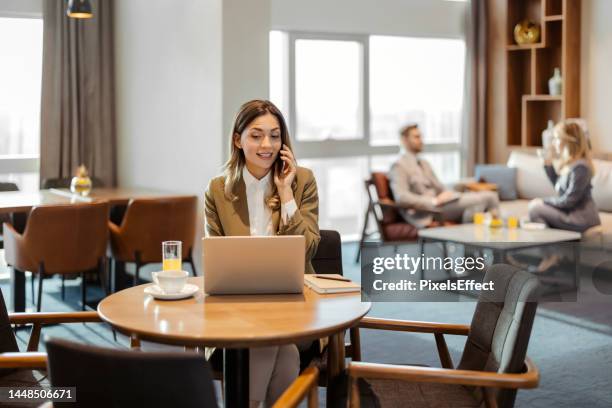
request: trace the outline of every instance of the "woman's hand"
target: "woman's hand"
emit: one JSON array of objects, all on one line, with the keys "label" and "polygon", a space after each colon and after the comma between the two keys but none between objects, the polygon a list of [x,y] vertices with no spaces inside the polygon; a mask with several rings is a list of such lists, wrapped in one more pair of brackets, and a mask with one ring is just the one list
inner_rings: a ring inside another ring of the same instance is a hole
[{"label": "woman's hand", "polygon": [[297,166],[293,155],[288,146],[283,144],[283,145],[279,153],[279,158],[283,161],[284,167],[275,169],[274,174],[274,181],[279,193],[281,203],[286,203],[294,199],[291,186],[297,172]]}]

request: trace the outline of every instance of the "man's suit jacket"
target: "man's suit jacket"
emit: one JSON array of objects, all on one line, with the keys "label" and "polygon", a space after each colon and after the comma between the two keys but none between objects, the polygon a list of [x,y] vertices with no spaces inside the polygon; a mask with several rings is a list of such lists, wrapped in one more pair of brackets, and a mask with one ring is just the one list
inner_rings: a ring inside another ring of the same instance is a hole
[{"label": "man's suit jacket", "polygon": [[444,185],[439,181],[430,165],[426,160],[417,158],[413,153],[407,152],[399,159],[394,163],[388,175],[395,202],[412,207],[409,209],[401,211],[402,216],[410,223],[419,228],[425,227],[431,223],[433,218],[430,212],[423,210],[434,210],[433,198],[446,189]]},{"label": "man's suit jacket", "polygon": [[[298,209],[290,219],[287,225],[283,225],[280,221],[280,208],[272,212],[273,225],[277,235],[304,235],[306,242],[305,273],[314,273],[311,261],[316,252],[320,238],[318,223],[318,198],[316,182],[311,170],[298,166],[294,188],[294,198]],[[245,183],[242,179],[235,185],[234,194],[239,198],[232,203],[225,195],[225,176],[219,176],[211,180],[205,194],[205,202],[206,232],[208,236],[250,236],[250,226]]]}]

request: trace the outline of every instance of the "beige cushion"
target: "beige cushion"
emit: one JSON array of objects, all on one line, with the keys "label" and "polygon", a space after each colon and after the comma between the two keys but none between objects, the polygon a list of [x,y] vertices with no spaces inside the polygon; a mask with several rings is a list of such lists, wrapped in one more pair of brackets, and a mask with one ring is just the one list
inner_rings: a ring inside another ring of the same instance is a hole
[{"label": "beige cushion", "polygon": [[603,229],[603,243],[609,248],[612,244],[612,212],[606,212],[600,211],[599,214],[601,220],[601,224]]},{"label": "beige cushion", "polygon": [[594,160],[595,172],[594,176],[592,180],[593,190],[592,189],[593,198],[599,210],[602,211],[612,212],[612,161]]},{"label": "beige cushion", "polygon": [[517,168],[517,178],[516,176],[518,197],[524,199],[531,199],[540,197],[554,196],[555,192],[552,184],[546,175],[542,162],[538,157],[527,153],[517,151],[513,151],[509,157],[507,166]]}]

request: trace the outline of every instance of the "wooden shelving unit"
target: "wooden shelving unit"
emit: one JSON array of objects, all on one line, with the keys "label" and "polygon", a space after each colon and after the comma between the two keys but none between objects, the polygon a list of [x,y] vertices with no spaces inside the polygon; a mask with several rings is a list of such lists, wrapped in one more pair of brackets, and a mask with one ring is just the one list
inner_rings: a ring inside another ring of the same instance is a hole
[{"label": "wooden shelving unit", "polygon": [[[507,0],[508,11],[507,16],[507,112],[508,118],[507,145],[526,148],[542,146],[541,133],[546,128],[548,120],[559,121],[565,118],[580,116],[580,0]],[[541,38],[539,43],[528,45],[517,45],[514,40],[513,31],[516,24],[525,19],[540,24]],[[557,67],[560,68],[563,81],[563,93],[559,96],[549,96],[548,82]]]}]

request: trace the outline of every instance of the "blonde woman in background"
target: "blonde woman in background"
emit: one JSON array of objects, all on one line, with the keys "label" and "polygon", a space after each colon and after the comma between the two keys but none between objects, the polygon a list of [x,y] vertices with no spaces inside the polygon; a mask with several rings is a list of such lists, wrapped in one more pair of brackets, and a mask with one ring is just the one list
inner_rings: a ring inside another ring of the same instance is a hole
[{"label": "blonde woman in background", "polygon": [[[582,233],[588,229],[601,223],[596,205],[593,200],[591,193],[591,180],[594,174],[594,170],[589,141],[585,131],[579,121],[570,119],[557,124],[554,129],[553,145],[559,160],[557,171],[549,157],[544,160],[544,167],[547,175],[555,189],[556,195],[542,199],[538,198],[531,201],[529,205],[529,216],[531,221],[543,223],[549,227],[573,231]],[[553,255],[544,259],[538,269],[542,271],[548,269],[559,261],[558,255]]]}]

